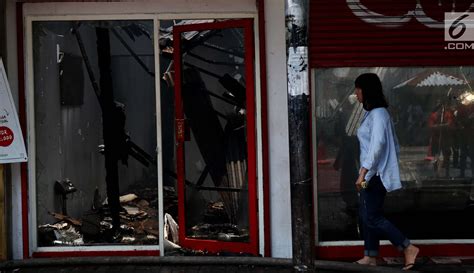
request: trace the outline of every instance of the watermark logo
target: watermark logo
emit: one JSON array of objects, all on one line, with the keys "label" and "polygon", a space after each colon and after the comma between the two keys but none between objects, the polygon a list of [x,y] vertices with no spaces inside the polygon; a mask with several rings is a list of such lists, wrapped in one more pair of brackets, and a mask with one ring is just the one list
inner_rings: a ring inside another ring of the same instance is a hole
[{"label": "watermark logo", "polygon": [[474,13],[468,12],[460,13],[462,12],[449,12],[445,14],[445,18],[444,23],[445,27],[444,36],[446,44],[445,46],[445,50],[474,50]]}]

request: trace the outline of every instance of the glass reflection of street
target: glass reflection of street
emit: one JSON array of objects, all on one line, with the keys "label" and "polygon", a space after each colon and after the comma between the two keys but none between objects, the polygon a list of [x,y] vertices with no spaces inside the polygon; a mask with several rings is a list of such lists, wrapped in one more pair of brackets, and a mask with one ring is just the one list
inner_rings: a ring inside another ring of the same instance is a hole
[{"label": "glass reflection of street", "polygon": [[473,239],[474,226],[465,220],[474,215],[474,189],[472,182],[474,163],[474,141],[471,136],[474,131],[474,92],[471,87],[474,69],[469,67],[431,68],[382,68],[347,68],[317,69],[315,75],[315,104],[316,120],[318,209],[319,241],[359,240],[357,216],[357,193],[354,185],[359,169],[359,149],[355,134],[364,111],[353,99],[353,80],[355,76],[365,72],[376,72],[383,82],[384,92],[390,104],[389,110],[393,117],[400,147],[400,171],[404,189],[388,194],[385,206],[386,215],[412,239]]}]

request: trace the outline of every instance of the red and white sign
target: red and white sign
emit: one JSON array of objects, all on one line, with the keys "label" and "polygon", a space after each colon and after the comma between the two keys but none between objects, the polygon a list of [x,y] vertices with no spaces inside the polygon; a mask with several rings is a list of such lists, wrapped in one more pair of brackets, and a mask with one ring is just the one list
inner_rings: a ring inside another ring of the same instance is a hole
[{"label": "red and white sign", "polygon": [[23,162],[27,161],[27,156],[23,138],[17,114],[5,71],[2,60],[0,58],[0,164],[6,163]]},{"label": "red and white sign", "polygon": [[10,146],[13,142],[14,138],[14,134],[12,130],[9,128],[4,126],[0,126],[0,146],[2,147],[6,147]]}]

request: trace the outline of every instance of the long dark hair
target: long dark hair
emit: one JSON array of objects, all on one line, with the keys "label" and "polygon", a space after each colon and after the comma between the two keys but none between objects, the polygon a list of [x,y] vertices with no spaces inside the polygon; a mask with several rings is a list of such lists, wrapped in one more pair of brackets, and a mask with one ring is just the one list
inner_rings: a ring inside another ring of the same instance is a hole
[{"label": "long dark hair", "polygon": [[381,107],[388,108],[388,103],[383,93],[382,83],[377,75],[373,73],[365,73],[357,77],[355,81],[355,87],[362,89],[363,103],[363,107],[366,111],[370,111],[373,109]]}]

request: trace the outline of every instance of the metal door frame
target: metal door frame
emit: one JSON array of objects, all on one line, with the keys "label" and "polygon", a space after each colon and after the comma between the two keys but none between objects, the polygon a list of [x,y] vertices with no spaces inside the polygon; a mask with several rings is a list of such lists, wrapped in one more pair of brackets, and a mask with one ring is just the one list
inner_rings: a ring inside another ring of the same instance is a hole
[{"label": "metal door frame", "polygon": [[[235,252],[245,252],[254,254],[258,254],[259,250],[258,243],[258,224],[257,177],[257,170],[256,166],[257,158],[257,139],[255,96],[255,64],[254,46],[253,19],[241,19],[210,23],[194,24],[175,26],[173,30],[174,52],[175,80],[175,104],[177,165],[178,181],[178,203],[180,234],[180,245],[188,248],[206,250],[212,252],[226,251]],[[184,113],[181,94],[182,76],[181,39],[181,33],[191,31],[198,31],[216,29],[225,29],[227,28],[244,28],[244,34],[245,56],[244,56],[246,79],[246,111],[247,137],[248,171],[249,229],[249,242],[245,243],[241,242],[224,242],[213,240],[190,239],[186,237],[185,204],[185,171],[184,148],[184,137],[180,137],[184,134]]]}]

